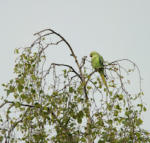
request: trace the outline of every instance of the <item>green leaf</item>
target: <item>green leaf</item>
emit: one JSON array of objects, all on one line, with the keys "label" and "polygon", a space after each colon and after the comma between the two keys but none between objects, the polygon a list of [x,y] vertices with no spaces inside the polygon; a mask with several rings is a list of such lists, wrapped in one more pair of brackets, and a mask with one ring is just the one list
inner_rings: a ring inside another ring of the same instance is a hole
[{"label": "green leaf", "polygon": [[19,49],[15,49],[14,52],[16,54],[20,53],[19,52]]},{"label": "green leaf", "polygon": [[108,104],[107,103],[107,108],[110,112],[112,109],[112,105]]},{"label": "green leaf", "polygon": [[83,136],[80,140],[82,142],[86,142],[86,140]]},{"label": "green leaf", "polygon": [[21,104],[18,102],[16,102],[15,105],[16,108],[20,107]]},{"label": "green leaf", "polygon": [[80,95],[84,94],[83,93],[83,87],[84,86],[80,85],[77,90]]},{"label": "green leaf", "polygon": [[34,81],[38,79],[37,78],[35,75],[30,76],[32,77],[32,81],[33,79]]},{"label": "green leaf", "polygon": [[93,88],[91,86],[87,86],[87,89],[91,90],[89,89]]},{"label": "green leaf", "polygon": [[11,86],[9,87],[10,93],[11,93],[15,91],[15,87]]},{"label": "green leaf", "polygon": [[16,99],[20,96],[18,94],[14,94],[15,99]]},{"label": "green leaf", "polygon": [[83,111],[79,111],[78,115],[80,115],[78,116],[82,118],[84,115]]},{"label": "green leaf", "polygon": [[115,105],[115,109],[121,110],[119,109],[121,109],[119,105]]},{"label": "green leaf", "polygon": [[108,124],[111,124],[112,126],[113,121],[112,120],[108,120]]},{"label": "green leaf", "polygon": [[77,121],[80,125],[82,122],[82,118],[79,118],[78,116]]},{"label": "green leaf", "polygon": [[143,122],[144,121],[140,118],[139,117],[136,121],[136,125],[138,126],[142,124]]},{"label": "green leaf", "polygon": [[40,108],[42,106],[40,104],[36,102],[35,105],[36,108]]},{"label": "green leaf", "polygon": [[103,140],[99,140],[98,143],[105,143],[105,141]]},{"label": "green leaf", "polygon": [[123,95],[121,93],[118,97],[119,100],[122,100],[123,99]]},{"label": "green leaf", "polygon": [[72,91],[74,91],[72,87],[69,87],[69,92],[72,93],[74,92]]},{"label": "green leaf", "polygon": [[24,87],[23,85],[19,84],[18,87],[17,87],[19,92],[21,93]]},{"label": "green leaf", "polygon": [[23,94],[21,94],[21,97],[23,100],[27,98],[27,95]]},{"label": "green leaf", "polygon": [[147,110],[146,107],[143,107],[144,112],[148,111]]},{"label": "green leaf", "polygon": [[118,116],[118,112],[119,114],[118,110],[115,110],[114,112],[114,116]]},{"label": "green leaf", "polygon": [[54,94],[52,95],[57,96],[58,94],[58,92],[56,91],[52,93]]},{"label": "green leaf", "polygon": [[31,93],[34,94],[36,93],[35,89],[31,88]]},{"label": "green leaf", "polygon": [[3,140],[3,136],[0,136],[0,142],[4,141]]}]

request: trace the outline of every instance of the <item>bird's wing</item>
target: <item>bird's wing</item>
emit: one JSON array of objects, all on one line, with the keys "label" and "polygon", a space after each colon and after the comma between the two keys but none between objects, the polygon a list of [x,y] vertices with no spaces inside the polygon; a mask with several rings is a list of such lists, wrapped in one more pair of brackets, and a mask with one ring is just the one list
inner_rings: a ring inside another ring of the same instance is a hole
[{"label": "bird's wing", "polygon": [[103,68],[104,66],[104,61],[102,56],[99,56],[99,58],[100,68]]}]

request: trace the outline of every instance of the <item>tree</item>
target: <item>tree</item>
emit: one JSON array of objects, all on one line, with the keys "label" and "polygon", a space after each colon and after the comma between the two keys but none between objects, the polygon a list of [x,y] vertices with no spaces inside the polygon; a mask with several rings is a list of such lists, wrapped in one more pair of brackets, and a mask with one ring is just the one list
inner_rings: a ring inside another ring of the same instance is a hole
[{"label": "tree", "polygon": [[[141,84],[141,78],[139,69],[135,63],[128,59],[123,59],[105,63],[105,73],[107,78],[107,82],[109,90],[109,94],[107,96],[105,86],[104,86],[98,73],[92,69],[90,62],[86,56],[82,58],[80,63],[71,46],[65,38],[53,30],[49,29],[46,29],[34,34],[37,37],[31,46],[20,49],[16,49],[15,52],[19,56],[16,60],[14,68],[15,78],[11,79],[7,84],[3,84],[4,90],[6,91],[6,95],[1,96],[1,102],[0,109],[1,107],[0,121],[1,125],[0,132],[0,138],[1,142],[10,143],[20,142],[31,143],[46,143],[50,142],[59,143],[92,143],[96,142],[101,143],[146,143],[150,142],[149,132],[141,128],[142,121],[141,116],[142,112],[147,110],[142,101],[143,93],[140,86],[137,94],[130,93],[129,89],[130,83],[126,78],[128,74],[133,73],[137,71],[139,75],[139,84]],[[50,46],[57,46],[63,43],[66,45],[69,50],[72,59],[73,57],[76,67],[63,63],[50,63],[47,59],[46,51],[50,50]],[[124,67],[123,63],[127,63],[130,68]]]}]

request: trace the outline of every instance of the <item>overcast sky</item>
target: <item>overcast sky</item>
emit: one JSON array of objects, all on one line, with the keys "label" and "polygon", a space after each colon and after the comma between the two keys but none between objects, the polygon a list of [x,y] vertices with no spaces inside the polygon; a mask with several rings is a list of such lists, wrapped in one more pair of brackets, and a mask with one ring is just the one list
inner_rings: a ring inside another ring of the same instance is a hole
[{"label": "overcast sky", "polygon": [[[128,58],[134,61],[139,66],[143,80],[142,85],[145,94],[144,99],[145,103],[147,103],[148,111],[143,115],[144,123],[144,128],[150,130],[149,120],[150,122],[150,104],[149,106],[150,100],[149,90],[150,84],[150,21],[150,0],[0,0],[0,50],[1,48],[0,57],[0,65],[1,69],[0,74],[0,85],[13,77],[13,67],[15,58],[14,55],[14,49],[19,47],[28,46],[32,42],[34,33],[46,28],[51,28],[60,33],[69,41],[78,56],[81,57],[89,54],[92,50],[100,52],[106,61],[112,61],[117,59]],[[51,49],[51,55],[53,60],[61,62],[68,62],[69,57],[67,52],[64,50],[55,48],[57,49]],[[1,93],[3,93],[1,86],[0,88]]]}]

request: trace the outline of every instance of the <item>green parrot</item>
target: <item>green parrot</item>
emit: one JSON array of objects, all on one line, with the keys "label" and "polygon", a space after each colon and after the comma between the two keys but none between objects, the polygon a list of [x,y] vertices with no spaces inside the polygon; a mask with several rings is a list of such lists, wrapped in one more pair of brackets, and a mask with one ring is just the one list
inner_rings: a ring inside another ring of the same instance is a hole
[{"label": "green parrot", "polygon": [[103,82],[106,87],[106,88],[109,93],[107,83],[105,78],[104,71],[104,60],[102,56],[98,53],[94,51],[93,50],[90,54],[91,60],[91,64],[94,69],[99,72]]}]

